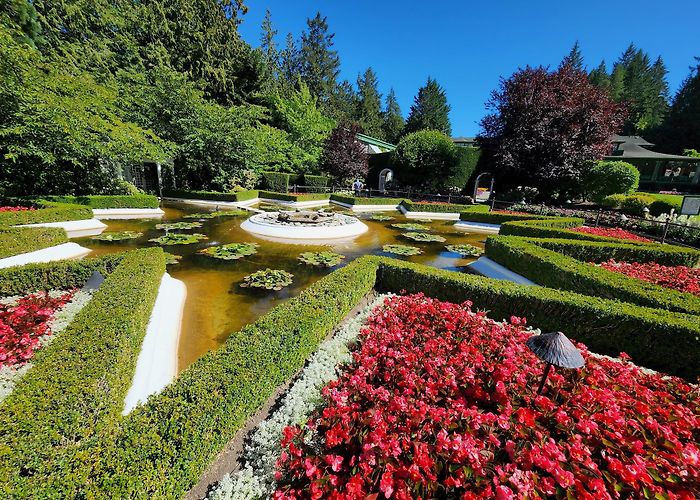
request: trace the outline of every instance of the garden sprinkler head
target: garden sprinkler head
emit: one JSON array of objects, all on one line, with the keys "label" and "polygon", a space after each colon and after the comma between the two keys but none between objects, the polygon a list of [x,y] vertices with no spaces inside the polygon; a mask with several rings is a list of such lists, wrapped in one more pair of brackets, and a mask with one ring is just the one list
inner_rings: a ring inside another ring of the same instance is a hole
[{"label": "garden sprinkler head", "polygon": [[542,391],[552,365],[563,368],[575,369],[583,367],[585,362],[580,352],[566,336],[560,331],[531,336],[527,341],[526,344],[531,351],[539,358],[547,363],[544,373],[537,392],[538,396]]}]

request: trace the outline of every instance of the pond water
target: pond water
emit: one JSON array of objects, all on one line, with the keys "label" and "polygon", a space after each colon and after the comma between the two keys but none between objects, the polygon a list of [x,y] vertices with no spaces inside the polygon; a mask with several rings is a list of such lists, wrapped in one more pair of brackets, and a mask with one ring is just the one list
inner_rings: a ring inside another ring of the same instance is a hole
[{"label": "pond water", "polygon": [[[252,322],[282,301],[295,295],[320,278],[356,258],[365,254],[384,255],[454,271],[465,271],[465,266],[473,260],[445,250],[445,245],[467,243],[483,248],[486,235],[466,233],[453,228],[454,221],[435,221],[423,224],[430,227],[432,233],[446,237],[446,243],[423,243],[411,241],[401,236],[402,230],[390,227],[392,223],[417,222],[406,219],[400,212],[381,212],[395,218],[391,221],[381,222],[369,220],[370,213],[359,215],[370,230],[350,241],[346,240],[320,244],[293,244],[269,241],[255,236],[241,229],[240,225],[247,217],[219,217],[199,220],[203,227],[187,230],[174,231],[187,234],[196,232],[206,234],[208,239],[195,244],[163,246],[164,251],[183,256],[178,264],[168,265],[168,273],[187,284],[187,294],[179,350],[178,369],[181,371],[206,352],[222,344],[231,333]],[[191,205],[169,203],[164,206],[165,216],[158,220],[106,220],[107,228],[104,232],[127,231],[140,231],[144,235],[136,239],[111,242],[98,241],[87,238],[75,239],[77,243],[93,250],[88,257],[96,257],[104,254],[158,245],[147,240],[164,235],[165,231],[154,228],[157,223],[181,221],[193,222],[198,219],[185,219],[185,215],[215,210]],[[243,277],[258,270],[268,268],[286,270],[294,275],[293,284],[279,291],[263,292],[239,287]],[[224,261],[196,253],[204,247],[234,242],[254,242],[259,244],[257,253],[238,260]],[[297,258],[301,252],[326,250],[346,255],[346,259],[337,267],[326,269],[318,269],[299,262]],[[415,256],[405,257],[384,253],[381,247],[386,244],[401,244],[419,247],[424,253]],[[342,211],[331,205],[330,209]]]}]

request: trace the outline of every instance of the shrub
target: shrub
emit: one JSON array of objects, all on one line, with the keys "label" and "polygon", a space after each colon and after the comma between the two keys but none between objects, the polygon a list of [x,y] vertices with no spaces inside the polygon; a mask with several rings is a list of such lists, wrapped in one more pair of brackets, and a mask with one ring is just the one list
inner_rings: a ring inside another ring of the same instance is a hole
[{"label": "shrub", "polygon": [[[659,286],[607,270],[540,246],[523,238],[498,236],[487,238],[486,255],[493,260],[513,271],[541,285],[553,288],[574,291],[588,295],[620,300],[644,306],[692,314],[700,314],[700,300],[694,296],[663,288]],[[663,246],[656,251],[663,253]]]},{"label": "shrub", "polygon": [[471,177],[475,171],[481,157],[481,149],[473,147],[456,147],[457,162],[454,172],[445,182],[445,187],[449,189],[451,188],[462,192],[465,188]]},{"label": "shrub", "polygon": [[321,188],[325,188],[328,186],[329,178],[330,177],[317,175],[303,174],[303,180],[304,184],[311,187],[320,189]]},{"label": "shrub", "polygon": [[0,212],[0,227],[29,224],[67,221],[76,220],[91,219],[93,216],[91,209],[80,205],[39,200],[35,202],[28,200],[18,200],[23,204],[33,204],[37,205],[35,210],[8,212]]},{"label": "shrub", "polygon": [[681,208],[682,202],[675,200],[657,199],[648,206],[650,213],[654,216],[658,216],[664,214],[670,214],[672,210],[676,213],[679,213]]},{"label": "shrub", "polygon": [[13,228],[4,228],[0,227],[0,258],[3,258],[38,250],[68,242],[68,240],[65,230],[61,228],[49,227]]},{"label": "shrub", "polygon": [[260,191],[258,196],[262,199],[268,199],[284,201],[299,202],[307,201],[328,200],[331,196],[326,193],[317,193],[295,194],[266,191]]},{"label": "shrub", "polygon": [[444,133],[433,130],[423,130],[403,136],[392,154],[392,162],[400,172],[402,183],[418,186],[422,185],[429,189],[444,188],[449,178],[456,174],[458,158],[457,149],[450,138]]},{"label": "shrub", "polygon": [[289,189],[291,174],[278,172],[261,172],[263,187],[268,190],[283,193],[287,193]]},{"label": "shrub", "polygon": [[627,197],[627,194],[611,194],[601,199],[599,203],[604,207],[611,208],[616,209],[614,208],[619,208]]},{"label": "shrub", "polygon": [[640,175],[638,169],[626,162],[620,161],[598,161],[592,165],[588,171],[584,174],[583,183],[584,188],[588,196],[594,200],[599,201],[609,195],[622,194],[629,194],[633,192],[638,188]]},{"label": "shrub", "polygon": [[64,332],[34,357],[32,369],[17,383],[14,390],[2,404],[0,415],[0,490],[5,498],[22,498],[72,497],[77,489],[94,482],[87,463],[86,450],[104,434],[108,435],[118,428],[126,394],[131,384],[137,359],[165,267],[164,255],[160,249],[143,249],[128,253]]},{"label": "shrub", "polygon": [[651,243],[654,241],[625,230],[618,228],[591,227],[587,226],[582,226],[571,229],[571,231],[578,233],[599,236],[606,238],[617,239],[632,241],[643,243]]},{"label": "shrub", "polygon": [[473,205],[453,204],[434,202],[413,202],[409,200],[404,200],[400,203],[406,211],[449,213],[474,212],[489,212],[489,205]]},{"label": "shrub", "polygon": [[52,201],[87,206],[94,209],[129,208],[159,208],[159,201],[157,197],[153,195],[143,194],[135,194],[133,195],[101,195],[79,196],[54,196],[46,198]]},{"label": "shrub", "polygon": [[365,198],[339,194],[334,193],[330,195],[330,200],[339,202],[348,205],[391,205],[398,206],[403,200],[400,198]]},{"label": "shrub", "polygon": [[252,200],[258,197],[258,190],[240,191],[233,193],[228,193],[209,191],[180,190],[176,189],[163,189],[163,197],[190,199],[197,199],[215,201],[240,202]]},{"label": "shrub", "polygon": [[642,194],[634,194],[636,195],[627,196],[622,202],[620,206],[623,212],[635,215],[644,215],[643,208],[648,208],[655,200],[654,196]]},{"label": "shrub", "polygon": [[368,173],[368,155],[364,145],[357,140],[357,135],[362,129],[356,124],[339,123],[332,131],[326,140],[320,167],[340,181],[348,181],[357,177],[364,179]]},{"label": "shrub", "polygon": [[468,211],[460,213],[460,220],[464,221],[497,224],[501,224],[505,222],[525,220],[542,220],[551,219],[552,217],[530,214],[526,214],[504,213],[496,211],[484,212]]},{"label": "shrub", "polygon": [[601,267],[607,270],[624,274],[631,277],[657,284],[661,286],[692,294],[696,296],[700,297],[700,269],[686,267],[684,266],[665,266],[655,263],[619,262],[612,259],[600,264]]}]

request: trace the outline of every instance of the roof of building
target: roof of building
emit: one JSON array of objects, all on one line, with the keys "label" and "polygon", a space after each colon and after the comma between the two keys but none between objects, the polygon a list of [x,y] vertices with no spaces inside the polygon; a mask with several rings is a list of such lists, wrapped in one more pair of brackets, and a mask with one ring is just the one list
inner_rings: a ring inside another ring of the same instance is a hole
[{"label": "roof of building", "polygon": [[476,141],[476,137],[454,137],[450,139],[454,142],[474,142]]},{"label": "roof of building", "polygon": [[396,149],[396,145],[387,142],[367,135],[358,133],[357,138],[359,141],[369,145],[374,146],[378,148],[382,151],[391,151]]},{"label": "roof of building", "polygon": [[649,142],[640,136],[624,136],[615,134],[610,142],[617,143],[630,143],[638,145],[647,147],[654,146],[654,144]]},{"label": "roof of building", "polygon": [[622,142],[616,152],[617,153],[621,153],[605,157],[608,159],[651,159],[677,161],[696,162],[700,161],[700,158],[694,158],[686,156],[666,154],[649,150],[633,142]]}]

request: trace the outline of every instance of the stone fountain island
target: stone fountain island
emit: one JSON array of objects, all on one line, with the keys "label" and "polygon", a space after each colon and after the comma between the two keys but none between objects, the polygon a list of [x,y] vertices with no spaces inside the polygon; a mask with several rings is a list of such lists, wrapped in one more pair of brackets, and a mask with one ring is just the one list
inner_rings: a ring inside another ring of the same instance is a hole
[{"label": "stone fountain island", "polygon": [[315,211],[303,210],[268,212],[255,214],[241,224],[241,228],[253,234],[281,239],[300,240],[324,240],[349,238],[357,236],[367,231],[368,227],[356,217],[326,211],[322,209]]}]

